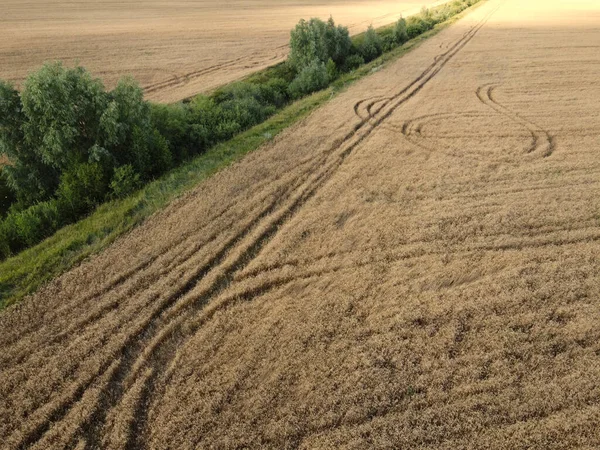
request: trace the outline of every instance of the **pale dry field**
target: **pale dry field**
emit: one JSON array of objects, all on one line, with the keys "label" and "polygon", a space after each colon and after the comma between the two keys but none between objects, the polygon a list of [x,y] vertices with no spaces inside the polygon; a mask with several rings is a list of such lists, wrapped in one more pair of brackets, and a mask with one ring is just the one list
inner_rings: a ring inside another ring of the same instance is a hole
[{"label": "pale dry field", "polygon": [[241,448],[600,449],[600,134],[600,28],[600,5],[594,2],[490,0],[395,63],[355,85],[265,147],[218,174],[94,258],[51,283],[38,294],[0,314],[0,438],[4,448]]},{"label": "pale dry field", "polygon": [[10,80],[20,86],[27,75],[47,61],[61,60],[70,66],[80,63],[112,88],[123,75],[133,75],[145,89],[147,98],[164,102],[176,101],[217,87],[284,60],[288,52],[289,32],[300,18],[319,17],[326,20],[331,14],[337,22],[349,26],[352,33],[363,32],[370,23],[377,27],[393,22],[400,16],[417,12],[421,6],[442,3],[434,0],[234,0],[227,1],[207,0],[184,1],[148,0],[129,0],[114,2],[91,0],[3,0],[0,18],[0,79]]}]

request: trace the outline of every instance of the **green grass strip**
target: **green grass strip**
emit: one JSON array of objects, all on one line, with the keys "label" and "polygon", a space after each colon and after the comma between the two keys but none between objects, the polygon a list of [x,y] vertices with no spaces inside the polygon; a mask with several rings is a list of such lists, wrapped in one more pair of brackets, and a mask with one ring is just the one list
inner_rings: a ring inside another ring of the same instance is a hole
[{"label": "green grass strip", "polygon": [[46,240],[0,263],[0,309],[18,302],[27,295],[36,291],[40,286],[70,269],[89,256],[106,248],[120,236],[137,226],[154,213],[162,209],[184,192],[193,188],[214,173],[240,159],[246,154],[257,149],[285,129],[301,120],[356,81],[384,67],[415,48],[421,43],[456,21],[473,8],[484,2],[480,2],[432,29],[350,73],[344,74],[333,82],[329,88],[302,99],[286,107],[266,121],[224,143],[219,144],[208,151],[159,178],[128,198],[103,204],[91,215],[73,224],[63,228]]}]

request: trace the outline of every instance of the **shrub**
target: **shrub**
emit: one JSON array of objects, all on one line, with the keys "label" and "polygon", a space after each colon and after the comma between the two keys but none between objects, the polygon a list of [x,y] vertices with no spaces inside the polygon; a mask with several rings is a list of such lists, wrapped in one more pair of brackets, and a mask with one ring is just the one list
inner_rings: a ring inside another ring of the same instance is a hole
[{"label": "shrub", "polygon": [[410,16],[407,21],[407,33],[409,38],[412,39],[428,30],[428,24],[419,16]]},{"label": "shrub", "polygon": [[382,54],[383,49],[383,45],[382,40],[375,30],[371,24],[365,34],[363,40],[360,45],[359,50],[362,57],[364,58],[365,62],[369,62],[373,60]]},{"label": "shrub", "polygon": [[139,174],[135,172],[135,171],[131,165],[125,165],[115,169],[110,186],[113,197],[118,198],[123,198],[131,194],[141,186],[141,182]]},{"label": "shrub", "polygon": [[15,198],[14,193],[10,188],[7,183],[6,177],[0,171],[0,217],[5,216],[9,209],[11,205],[15,202]]},{"label": "shrub", "polygon": [[107,190],[107,184],[105,174],[100,164],[96,163],[83,163],[77,165],[62,175],[59,187],[57,191],[57,196],[60,207],[61,214],[68,220],[73,220],[89,212],[104,200]]},{"label": "shrub", "polygon": [[357,54],[353,54],[348,57],[344,66],[343,65],[343,70],[347,72],[355,69],[364,64],[365,62],[364,58],[361,55]]},{"label": "shrub", "polygon": [[292,82],[289,87],[290,97],[297,98],[324,88],[329,84],[329,80],[326,65],[322,62],[318,60],[314,60],[310,65],[306,66]]},{"label": "shrub", "polygon": [[332,59],[328,59],[326,66],[326,69],[328,81],[335,80],[333,79],[337,78],[338,73],[336,65]]},{"label": "shrub", "polygon": [[[194,98],[188,105],[189,137],[191,143],[200,151],[202,151],[220,140],[225,138],[231,134],[222,132],[221,128],[225,126],[220,120],[222,116],[217,105],[213,99],[201,95]],[[233,129],[235,124],[231,124],[226,127]]]},{"label": "shrub", "polygon": [[244,130],[256,124],[261,122],[274,113],[276,108],[265,99],[263,94],[268,92],[255,85],[247,83],[236,83],[228,88],[224,91],[218,93],[213,97],[216,104],[216,112],[220,118],[220,122],[238,123],[237,130]]},{"label": "shrub", "polygon": [[189,106],[180,102],[175,104],[151,104],[150,110],[151,120],[154,128],[164,137],[172,156],[172,160],[176,164],[181,162],[196,154],[200,153],[200,149],[194,144],[190,138],[189,110]]},{"label": "shrub", "polygon": [[393,34],[393,39],[396,44],[401,45],[409,40],[407,29],[407,24],[406,19],[401,17],[396,23],[394,27]]},{"label": "shrub", "polygon": [[432,11],[428,8],[424,6],[423,6],[419,14],[422,20],[426,23],[427,29],[433,28],[435,24],[435,22]]},{"label": "shrub", "polygon": [[390,51],[396,47],[397,47],[397,45],[391,33],[386,33],[388,34],[384,34],[380,35],[382,46],[382,54]]},{"label": "shrub", "polygon": [[46,202],[41,202],[30,207],[22,211],[9,213],[0,226],[0,236],[3,241],[0,250],[4,257],[8,256],[36,243],[49,236],[56,231],[61,224],[60,215],[56,201],[51,200]]},{"label": "shrub", "polygon": [[282,78],[274,78],[260,85],[260,96],[263,102],[278,108],[280,108],[287,104],[289,100],[287,90],[289,82]]},{"label": "shrub", "polygon": [[147,129],[135,126],[132,130],[130,151],[128,157],[119,162],[126,164],[131,164],[144,181],[149,181],[172,168],[172,156],[166,139],[156,130],[151,128]]}]

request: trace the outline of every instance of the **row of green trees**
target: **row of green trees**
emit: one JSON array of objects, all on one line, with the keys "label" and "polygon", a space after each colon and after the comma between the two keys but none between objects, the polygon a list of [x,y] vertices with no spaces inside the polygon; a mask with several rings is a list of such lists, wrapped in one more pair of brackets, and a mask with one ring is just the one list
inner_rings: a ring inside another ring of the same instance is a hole
[{"label": "row of green trees", "polygon": [[198,96],[192,102],[172,105],[151,104],[143,99],[143,91],[131,78],[124,78],[111,92],[82,68],[66,68],[58,62],[46,65],[27,79],[21,92],[0,80],[0,152],[8,158],[0,176],[0,258],[4,258],[37,243],[63,226],[77,220],[108,200],[127,196],[146,183],[186,160],[250,127],[263,121],[288,102],[288,82],[277,77],[260,84],[238,83],[226,87],[209,96]]},{"label": "row of green trees", "polygon": [[133,79],[125,78],[110,92],[83,68],[67,68],[59,63],[48,64],[29,76],[20,92],[8,83],[0,81],[0,154],[8,159],[0,174],[0,260],[37,243],[63,226],[79,219],[107,200],[128,196],[138,188],[189,158],[265,120],[290,101],[326,87],[341,73],[349,71],[418,35],[466,8],[477,0],[457,0],[433,11],[426,9],[407,20],[402,18],[394,25],[378,32],[371,27],[359,37],[351,39],[347,28],[335,24],[332,18],[325,22],[318,19],[301,20],[291,33],[289,58],[287,62],[263,72],[246,81],[229,85],[208,96],[198,96],[189,102],[170,105],[150,104],[143,99],[143,91]]}]

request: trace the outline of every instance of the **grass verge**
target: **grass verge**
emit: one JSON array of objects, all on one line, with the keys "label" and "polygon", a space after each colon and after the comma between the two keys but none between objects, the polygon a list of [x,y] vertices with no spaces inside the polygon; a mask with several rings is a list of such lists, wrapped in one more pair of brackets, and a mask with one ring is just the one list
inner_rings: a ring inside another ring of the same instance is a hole
[{"label": "grass verge", "polygon": [[122,235],[140,224],[155,212],[163,208],[184,192],[193,188],[215,172],[242,158],[246,154],[256,149],[288,127],[299,121],[353,83],[394,61],[415,48],[421,43],[450,25],[484,2],[482,1],[410,41],[349,73],[343,75],[337,79],[326,89],[295,102],[262,123],[226,142],[220,144],[159,178],[128,198],[104,204],[88,217],[63,228],[46,240],[0,263],[0,309],[15,303],[38,289],[44,283],[56,277],[78,264],[87,257],[104,249]]}]

